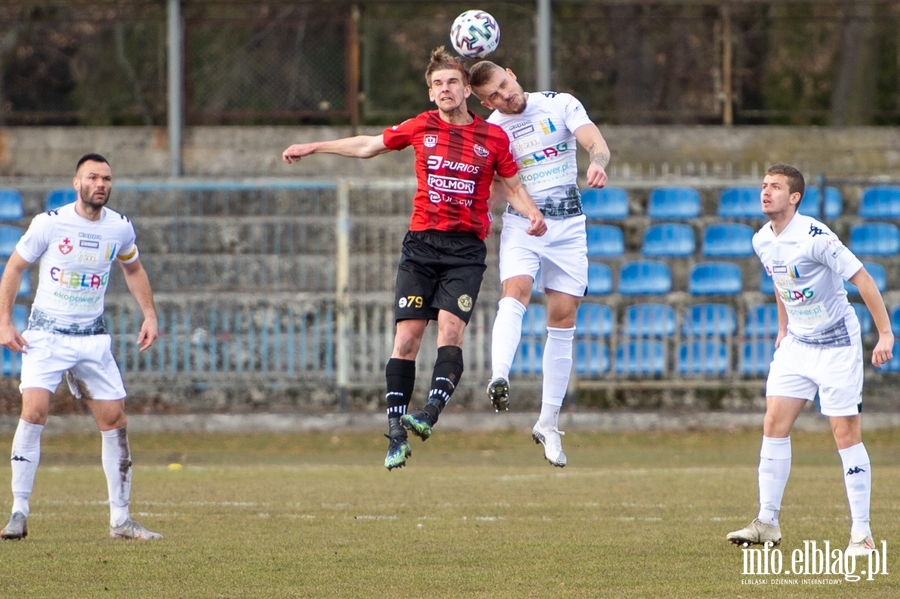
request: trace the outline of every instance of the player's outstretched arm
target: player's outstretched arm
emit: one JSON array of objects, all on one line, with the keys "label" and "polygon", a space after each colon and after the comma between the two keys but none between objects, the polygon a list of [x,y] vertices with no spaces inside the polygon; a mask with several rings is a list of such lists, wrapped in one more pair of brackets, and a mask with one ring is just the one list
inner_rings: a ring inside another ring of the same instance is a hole
[{"label": "player's outstretched arm", "polygon": [[879,336],[878,341],[873,351],[871,361],[874,366],[879,367],[891,360],[894,343],[894,338],[889,316],[881,294],[875,282],[864,266],[848,281],[857,286],[859,293],[871,315]]},{"label": "player's outstretched arm", "polygon": [[602,188],[608,183],[608,177],[605,170],[610,160],[610,151],[598,127],[593,124],[584,124],[574,132],[577,142],[589,153],[589,164],[586,174],[587,185],[592,188]]},{"label": "player's outstretched arm", "polygon": [[127,287],[137,302],[142,312],[144,319],[136,342],[141,352],[148,349],[158,337],[158,320],[149,279],[146,272],[139,258],[129,263],[120,263],[125,277]]},{"label": "player's outstretched arm", "polygon": [[545,234],[547,230],[543,215],[537,207],[533,200],[522,185],[517,175],[506,178],[501,178],[506,198],[509,203],[516,211],[525,216],[532,222],[526,232],[530,235],[537,236],[541,236]]},{"label": "player's outstretched arm", "polygon": [[291,145],[282,153],[283,161],[289,164],[297,162],[306,156],[316,153],[324,153],[335,154],[346,157],[369,158],[388,152],[390,148],[386,147],[383,140],[383,135],[373,136],[362,135],[334,140]]},{"label": "player's outstretched arm", "polygon": [[6,264],[0,284],[0,344],[14,352],[26,353],[25,347],[28,345],[24,338],[12,323],[12,313],[16,297],[25,271],[31,264],[19,255],[17,251],[13,251]]}]

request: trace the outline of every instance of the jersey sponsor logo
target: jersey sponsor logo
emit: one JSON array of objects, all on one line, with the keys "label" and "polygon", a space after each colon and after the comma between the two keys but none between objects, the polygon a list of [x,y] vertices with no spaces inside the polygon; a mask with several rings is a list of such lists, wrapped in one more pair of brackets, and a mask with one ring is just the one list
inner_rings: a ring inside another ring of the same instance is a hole
[{"label": "jersey sponsor logo", "polygon": [[458,306],[460,310],[467,313],[471,311],[473,307],[474,303],[473,299],[468,294],[464,294],[458,297]]},{"label": "jersey sponsor logo", "polygon": [[541,163],[546,160],[558,157],[568,150],[568,145],[566,141],[553,146],[544,148],[536,152],[533,152],[530,156],[524,157],[517,161],[520,168],[527,168]]},{"label": "jersey sponsor logo", "polygon": [[84,248],[95,249],[99,249],[99,241],[87,240],[83,239],[79,241],[79,247]]},{"label": "jersey sponsor logo", "polygon": [[60,252],[64,255],[68,255],[74,248],[70,239],[68,238],[64,238],[58,247]]},{"label": "jersey sponsor logo", "polygon": [[83,251],[76,254],[76,263],[86,265],[91,265],[96,266],[99,262],[99,255],[95,252],[91,252]]},{"label": "jersey sponsor logo", "polygon": [[507,130],[508,135],[511,135],[513,139],[518,139],[535,132],[535,127],[533,123],[529,121],[522,122],[516,123],[503,128]]},{"label": "jersey sponsor logo", "polygon": [[77,236],[81,239],[101,240],[103,235],[97,234],[80,232]]},{"label": "jersey sponsor logo", "polygon": [[791,323],[809,326],[827,322],[829,319],[829,315],[825,307],[822,303],[816,303],[811,305],[795,306],[786,305],[785,308]]},{"label": "jersey sponsor logo", "polygon": [[457,198],[445,195],[439,192],[429,190],[428,195],[430,203],[439,204],[443,202],[448,204],[468,207],[472,206],[474,202],[472,198],[469,197]]},{"label": "jersey sponsor logo", "polygon": [[832,258],[836,258],[845,248],[845,247],[838,238],[835,237],[828,240],[825,245],[825,252],[831,252]]},{"label": "jersey sponsor logo", "polygon": [[427,182],[432,189],[449,193],[472,194],[475,192],[475,182],[473,181],[449,177],[445,177],[429,174]]},{"label": "jersey sponsor logo", "polygon": [[440,168],[461,172],[476,174],[480,172],[480,167],[473,165],[457,161],[453,161],[445,159],[441,156],[437,155],[428,156],[427,163],[427,168],[430,170],[440,170]]},{"label": "jersey sponsor logo", "polygon": [[93,289],[99,289],[107,285],[109,278],[109,271],[100,274],[94,273],[82,273],[64,270],[54,266],[50,270],[50,276],[52,280],[58,282],[61,286],[78,288]]},{"label": "jersey sponsor logo", "polygon": [[490,153],[487,149],[482,146],[478,144],[474,144],[473,149],[474,153],[479,157],[484,158],[488,157]]},{"label": "jersey sponsor logo", "polygon": [[116,252],[118,248],[117,244],[113,243],[108,243],[106,247],[105,255],[105,259],[110,261],[114,259],[116,255]]},{"label": "jersey sponsor logo", "polygon": [[545,121],[540,121],[539,125],[543,134],[548,135],[557,131],[557,129],[552,120],[553,119],[548,119]]},{"label": "jersey sponsor logo", "polygon": [[516,156],[520,156],[527,153],[531,150],[540,146],[540,143],[536,135],[528,138],[512,142],[511,145]]},{"label": "jersey sponsor logo", "polygon": [[432,148],[437,146],[438,142],[438,136],[433,134],[428,134],[423,137],[423,144],[425,147]]},{"label": "jersey sponsor logo", "polygon": [[568,163],[563,163],[558,165],[533,172],[524,173],[520,171],[519,176],[521,182],[525,185],[561,181],[567,177],[569,167]]},{"label": "jersey sponsor logo", "polygon": [[789,302],[806,302],[814,297],[814,291],[809,288],[804,288],[801,290],[779,289],[779,293],[783,300]]}]

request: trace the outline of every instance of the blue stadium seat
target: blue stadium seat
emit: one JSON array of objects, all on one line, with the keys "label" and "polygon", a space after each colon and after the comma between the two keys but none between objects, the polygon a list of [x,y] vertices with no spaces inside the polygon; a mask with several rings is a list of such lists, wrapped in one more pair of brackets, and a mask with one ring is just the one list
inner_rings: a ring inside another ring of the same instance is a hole
[{"label": "blue stadium seat", "polygon": [[675,311],[670,305],[647,303],[628,306],[625,313],[622,331],[623,335],[631,337],[668,337],[674,334],[676,327]]},{"label": "blue stadium seat", "polygon": [[650,257],[689,257],[695,252],[696,246],[694,230],[690,225],[671,223],[663,223],[649,226],[645,231],[642,249],[642,255]]},{"label": "blue stadium seat", "polygon": [[614,326],[614,321],[612,309],[608,306],[603,304],[587,303],[582,303],[578,309],[576,320],[576,337],[607,337],[612,333]]},{"label": "blue stadium seat", "polygon": [[547,321],[546,307],[541,304],[530,303],[523,318],[522,329],[522,336],[534,336],[542,339],[546,333]]},{"label": "blue stadium seat", "polygon": [[619,257],[623,255],[625,250],[624,236],[621,228],[614,225],[588,225],[586,228],[587,250],[588,257]]},{"label": "blue stadium seat", "polygon": [[893,349],[893,355],[891,360],[882,366],[879,372],[892,373],[896,373],[900,372],[900,339],[894,341],[895,343]]},{"label": "blue stadium seat", "polygon": [[890,313],[892,326],[892,330],[895,336],[900,337],[900,306],[896,306]]},{"label": "blue stadium seat", "polygon": [[855,311],[860,324],[861,334],[866,335],[872,330],[872,320],[871,315],[867,308],[863,303],[851,303],[851,304]]},{"label": "blue stadium seat", "polygon": [[605,264],[590,262],[588,268],[588,282],[587,295],[605,295],[611,293],[613,286],[611,269]]},{"label": "blue stadium seat", "polygon": [[649,261],[636,261],[627,263],[622,266],[618,290],[621,295],[640,295],[667,294],[671,289],[672,282],[670,267],[665,262]]},{"label": "blue stadium seat", "polygon": [[677,363],[677,373],[683,375],[725,375],[730,369],[730,357],[727,343],[717,340],[707,339],[688,341],[680,344]]},{"label": "blue stadium seat", "polygon": [[16,329],[20,332],[24,331],[27,327],[30,311],[26,306],[15,304],[13,308],[12,322]]},{"label": "blue stadium seat", "polygon": [[768,273],[764,267],[761,267],[760,272],[760,284],[759,291],[764,294],[770,294],[774,293],[774,282],[772,277]]},{"label": "blue stadium seat", "polygon": [[[875,262],[863,261],[863,265],[867,271],[873,278],[879,291],[883,293],[885,290],[887,285],[885,268],[880,264]],[[855,285],[854,285],[845,280],[844,287],[848,294],[853,295],[858,295],[858,290]]]},{"label": "blue stadium seat", "polygon": [[[29,273],[26,271],[23,275],[22,280],[16,297],[25,297],[31,295],[31,288],[30,284]],[[0,277],[2,277],[2,274],[5,269],[5,264],[0,264]]]},{"label": "blue stadium seat", "polygon": [[581,190],[581,198],[584,214],[588,220],[622,220],[628,217],[629,212],[628,195],[624,188],[607,186],[599,189],[590,188]]},{"label": "blue stadium seat", "polygon": [[745,325],[745,335],[748,337],[776,337],[778,333],[778,319],[777,304],[773,303],[767,303],[749,307],[747,312]]},{"label": "blue stadium seat", "polygon": [[17,243],[23,234],[22,229],[16,226],[0,224],[0,258],[8,258],[14,251]]},{"label": "blue stadium seat", "polygon": [[722,218],[743,219],[762,219],[764,216],[762,212],[760,200],[760,188],[756,186],[729,187],[722,191],[719,199],[718,216]]},{"label": "blue stadium seat", "polygon": [[683,317],[682,334],[686,337],[730,336],[735,334],[737,326],[735,313],[733,308],[728,304],[707,303],[693,305],[686,308]]},{"label": "blue stadium seat", "polygon": [[875,186],[864,189],[860,199],[859,216],[868,219],[895,219],[900,218],[900,186]]},{"label": "blue stadium seat", "polygon": [[0,347],[0,352],[2,352],[2,358],[0,358],[0,370],[4,376],[11,377],[15,377],[19,376],[21,372],[22,354],[12,351],[5,347]]},{"label": "blue stadium seat", "polygon": [[636,339],[620,343],[616,350],[616,357],[615,372],[619,375],[663,375],[666,371],[666,348],[664,342],[656,340],[642,339]]},{"label": "blue stadium seat", "polygon": [[702,249],[702,255],[706,257],[719,257],[740,258],[753,256],[752,238],[755,232],[749,225],[736,223],[720,223],[708,226],[704,231]]},{"label": "blue stadium seat", "polygon": [[701,212],[701,205],[700,196],[697,190],[689,187],[661,187],[653,190],[649,196],[647,214],[651,219],[660,220],[680,220],[693,219],[699,217]]},{"label": "blue stadium seat", "polygon": [[892,256],[900,252],[900,229],[894,224],[879,222],[869,222],[855,225],[851,227],[850,234],[849,248],[856,256]]},{"label": "blue stadium seat", "polygon": [[609,371],[610,365],[610,356],[608,347],[605,342],[593,340],[580,340],[575,342],[574,353],[575,371],[580,376],[597,376],[605,374]]},{"label": "blue stadium seat", "polygon": [[523,338],[519,345],[511,366],[510,373],[523,375],[542,374],[543,343],[543,339]]},{"label": "blue stadium seat", "polygon": [[71,188],[65,188],[63,189],[55,189],[48,193],[45,202],[45,210],[48,211],[56,209],[76,201],[77,197],[75,189]]},{"label": "blue stadium seat", "polygon": [[16,221],[21,220],[24,216],[23,206],[20,191],[13,189],[0,189],[0,220],[5,221]]},{"label": "blue stadium seat", "polygon": [[742,343],[741,348],[741,356],[739,368],[740,375],[751,376],[760,376],[764,375],[768,372],[775,350],[774,344],[775,338],[754,338]]},{"label": "blue stadium seat", "polygon": [[843,199],[841,193],[837,188],[830,186],[825,187],[825,194],[824,211],[823,208],[819,188],[814,186],[808,186],[798,209],[799,213],[805,215],[821,220],[823,218],[827,220],[834,219],[840,216],[843,210]]},{"label": "blue stadium seat", "polygon": [[688,288],[690,295],[735,295],[740,293],[742,289],[742,276],[740,268],[736,264],[725,262],[705,262],[697,264],[691,269]]}]

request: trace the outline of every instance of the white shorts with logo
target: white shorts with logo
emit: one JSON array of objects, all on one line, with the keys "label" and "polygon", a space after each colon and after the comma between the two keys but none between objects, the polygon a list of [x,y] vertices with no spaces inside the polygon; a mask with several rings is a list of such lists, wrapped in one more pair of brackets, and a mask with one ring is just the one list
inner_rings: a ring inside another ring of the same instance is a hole
[{"label": "white shorts with logo", "polygon": [[828,416],[853,416],[859,414],[862,400],[863,376],[863,359],[861,343],[853,343],[847,347],[820,347],[803,343],[788,335],[782,341],[774,355],[766,385],[766,395],[786,397],[813,401],[818,391],[822,414]]},{"label": "white shorts with logo", "polygon": [[125,397],[126,393],[120,371],[111,351],[111,335],[65,335],[39,330],[27,330],[22,334],[28,343],[22,362],[20,391],[29,388],[42,388],[54,393],[65,374],[71,392],[78,398],[105,400],[119,400]]},{"label": "white shorts with logo", "polygon": [[561,219],[544,219],[548,230],[544,236],[536,237],[525,233],[531,223],[527,218],[504,212],[499,257],[499,266],[501,282],[516,276],[526,275],[537,279],[538,289],[543,292],[548,289],[579,297],[584,296],[587,288],[587,276],[588,266],[585,224],[586,218],[582,215]]}]

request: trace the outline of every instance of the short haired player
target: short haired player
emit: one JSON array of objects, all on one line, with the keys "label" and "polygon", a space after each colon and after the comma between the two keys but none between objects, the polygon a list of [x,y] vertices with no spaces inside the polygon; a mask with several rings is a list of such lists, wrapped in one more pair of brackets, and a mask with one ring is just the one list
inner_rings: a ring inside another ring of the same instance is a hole
[{"label": "short haired player", "polygon": [[508,409],[509,373],[521,336],[522,322],[535,280],[546,299],[548,332],[542,360],[543,383],[541,413],[532,431],[533,440],[544,445],[544,456],[553,466],[564,467],[567,461],[561,442],[558,420],[570,377],[577,308],[587,289],[588,267],[585,221],[577,181],[576,142],[588,151],[590,160],[586,174],[587,186],[599,188],[607,184],[606,167],[610,159],[609,149],[599,129],[590,119],[580,101],[570,94],[553,92],[525,92],[510,69],[504,69],[490,61],[481,61],[471,68],[473,91],[484,106],[494,110],[487,121],[500,125],[510,137],[511,149],[519,167],[519,177],[528,192],[540,207],[548,224],[548,234],[538,239],[525,236],[526,219],[511,205],[504,214],[500,248],[500,271],[502,293],[492,331],[492,378],[486,390],[496,410]]},{"label": "short haired player", "polygon": [[[527,235],[544,235],[546,228],[543,216],[520,183],[507,136],[500,127],[490,124],[467,109],[466,100],[471,93],[467,71],[461,61],[439,48],[433,51],[425,75],[430,100],[437,105],[437,110],[425,112],[385,130],[379,136],[359,136],[330,141],[291,145],[282,156],[288,164],[314,153],[328,153],[365,159],[413,145],[417,183],[410,228],[405,238],[397,278],[394,305],[396,330],[392,354],[385,368],[389,448],[384,462],[388,470],[404,466],[411,452],[405,428],[425,440],[459,382],[463,371],[462,338],[478,295],[485,268],[486,249],[484,241],[490,226],[488,203],[493,177],[498,174],[512,205],[525,216]],[[437,352],[428,399],[423,409],[413,414],[407,413],[415,382],[415,361],[428,321],[437,320]]]},{"label": "short haired player", "polygon": [[861,414],[864,363],[859,321],[844,288],[844,280],[855,285],[872,317],[879,336],[870,360],[876,368],[891,360],[894,338],[883,298],[865,267],[826,225],[797,211],[806,186],[798,169],[782,163],[768,168],[761,188],[761,207],[769,222],[753,236],[753,247],[774,283],[779,318],[775,352],[766,383],[767,406],[764,421],[758,476],[760,513],[747,527],[727,534],[727,539],[738,545],[759,544],[779,545],[782,537],[779,521],[782,499],[791,466],[791,429],[801,410],[819,394],[822,415],[828,416],[840,457],[851,517],[850,542],[845,555],[867,555],[875,548],[870,525],[871,463],[861,437]]},{"label": "short haired player", "polygon": [[[22,412],[13,440],[11,461],[13,502],[11,519],[0,535],[4,539],[26,538],[31,495],[41,453],[41,435],[48,417],[51,397],[64,376],[72,393],[89,407],[101,431],[101,460],[107,482],[110,512],[110,535],[114,538],[148,540],[163,538],[131,519],[129,509],[132,475],[132,459],[127,433],[127,421],[124,408],[125,388],[111,349],[111,340],[104,321],[104,302],[113,263],[120,265],[127,285],[143,313],[144,319],[136,340],[141,351],[148,349],[158,337],[158,324],[149,280],[139,257],[134,228],[128,218],[106,207],[112,191],[112,173],[108,161],[100,154],[87,154],[77,162],[73,185],[77,193],[76,202],[37,215],[8,260],[0,284],[0,344],[13,351],[23,353],[21,378]],[[40,261],[39,281],[26,331],[17,331],[10,318],[24,272],[35,261]]]}]

